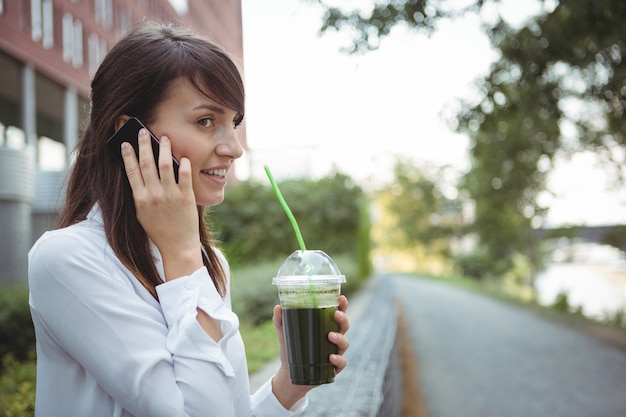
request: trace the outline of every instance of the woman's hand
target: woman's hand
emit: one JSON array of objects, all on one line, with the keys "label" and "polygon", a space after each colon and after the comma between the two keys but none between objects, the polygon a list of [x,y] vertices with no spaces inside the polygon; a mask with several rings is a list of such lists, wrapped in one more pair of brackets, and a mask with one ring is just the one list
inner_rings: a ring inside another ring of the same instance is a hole
[{"label": "woman's hand", "polygon": [[[289,375],[285,341],[284,338],[282,322],[282,309],[280,305],[274,307],[273,323],[276,329],[279,342],[281,367],[272,380],[272,389],[274,394],[279,401],[286,409],[290,409],[299,400],[305,396],[307,392],[316,387],[315,386],[297,385],[292,384]],[[350,325],[346,312],[348,305],[348,301],[346,297],[342,295],[339,298],[339,305],[334,317],[339,325],[339,332],[330,332],[328,335],[328,340],[338,346],[338,353],[330,355],[329,359],[331,363],[335,368],[338,375],[345,367],[347,363],[343,355],[349,346],[349,342],[345,334],[349,329]]]},{"label": "woman's hand", "polygon": [[[171,279],[191,273],[203,265],[200,247],[199,228],[199,218],[192,186],[190,161],[186,158],[181,158],[178,185],[174,179],[171,144],[167,137],[162,137],[160,141],[158,171],[155,163],[150,136],[146,129],[141,129],[138,136],[139,148],[139,161],[136,157],[131,145],[127,143],[122,143],[122,155],[126,172],[132,191],[138,220],[151,240],[156,244],[163,258],[166,279]],[[164,173],[159,178],[159,172]]]}]

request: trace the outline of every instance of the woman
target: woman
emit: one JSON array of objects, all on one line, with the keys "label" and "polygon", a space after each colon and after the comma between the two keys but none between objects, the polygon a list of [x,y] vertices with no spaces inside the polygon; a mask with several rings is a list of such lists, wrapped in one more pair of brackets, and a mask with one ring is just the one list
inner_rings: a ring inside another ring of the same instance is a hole
[{"label": "woman", "polygon": [[[38,371],[35,415],[56,417],[141,416],[289,416],[306,408],[308,387],[291,385],[284,355],[280,306],[274,308],[274,320],[281,349],[281,366],[272,379],[250,397],[243,343],[238,330],[238,319],[230,307],[228,263],[214,246],[203,220],[203,207],[221,203],[229,169],[242,152],[236,130],[244,115],[244,91],[242,79],[232,60],[216,44],[170,25],[144,24],[133,29],[107,55],[92,81],[90,121],[79,143],[58,230],[45,233],[29,252],[30,305],[37,338]],[[106,140],[131,117],[138,117],[161,141],[157,168],[146,129],[139,133],[139,159],[128,142],[121,146],[124,169],[106,149]],[[346,363],[342,354],[347,348],[347,300],[342,295],[336,317],[341,330],[328,336],[341,352],[329,359],[340,372]],[[172,155],[180,162],[178,184],[173,176]]]}]

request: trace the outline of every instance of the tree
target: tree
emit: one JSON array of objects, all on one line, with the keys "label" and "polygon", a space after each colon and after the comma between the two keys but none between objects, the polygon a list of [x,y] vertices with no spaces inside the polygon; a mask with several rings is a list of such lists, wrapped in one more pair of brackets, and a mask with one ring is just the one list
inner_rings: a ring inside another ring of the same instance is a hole
[{"label": "tree", "polygon": [[[593,150],[607,162],[607,169],[612,168],[616,178],[620,180],[624,163],[626,87],[626,3],[606,0],[559,0],[553,9],[518,29],[511,28],[501,19],[485,27],[494,48],[500,52],[501,58],[493,64],[489,75],[478,83],[480,97],[476,100],[463,102],[455,123],[458,130],[467,133],[471,142],[471,168],[463,182],[476,206],[474,229],[493,266],[492,274],[500,274],[513,267],[514,255],[521,253],[538,269],[541,255],[537,252],[538,243],[532,229],[539,224],[546,208],[538,204],[537,196],[546,189],[545,180],[556,157],[581,150]],[[426,33],[435,30],[437,20],[480,10],[487,1],[477,0],[469,6],[455,10],[447,8],[445,0],[409,0],[378,3],[368,12],[356,11],[347,12],[328,7],[321,30],[353,28],[355,34],[353,52],[361,52],[375,48],[380,37],[388,35],[393,25],[404,24]]]},{"label": "tree", "polygon": [[[373,233],[380,254],[384,256],[394,253],[408,252],[422,272],[442,271],[442,264],[449,263],[451,256],[451,239],[461,226],[460,209],[454,202],[445,197],[435,179],[441,177],[441,169],[419,168],[410,161],[399,158],[394,167],[394,181],[383,187],[374,194],[374,199],[378,218]],[[427,261],[436,258],[436,263]],[[425,267],[429,264],[435,267]]]}]

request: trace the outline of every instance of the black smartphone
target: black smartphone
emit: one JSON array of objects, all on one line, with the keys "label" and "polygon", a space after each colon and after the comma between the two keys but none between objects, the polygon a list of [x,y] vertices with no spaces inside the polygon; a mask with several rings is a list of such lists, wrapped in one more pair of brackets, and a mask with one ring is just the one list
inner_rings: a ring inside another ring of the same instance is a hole
[{"label": "black smartphone", "polygon": [[[137,158],[139,158],[138,139],[138,134],[140,129],[144,128],[150,133],[152,148],[156,163],[158,168],[159,146],[159,141],[154,135],[140,120],[135,117],[132,117],[108,140],[106,145],[108,149],[119,163],[124,167],[121,151],[121,144],[124,142],[128,142],[133,146]],[[174,173],[176,182],[178,183],[178,176],[179,164],[177,160],[172,156]]]}]

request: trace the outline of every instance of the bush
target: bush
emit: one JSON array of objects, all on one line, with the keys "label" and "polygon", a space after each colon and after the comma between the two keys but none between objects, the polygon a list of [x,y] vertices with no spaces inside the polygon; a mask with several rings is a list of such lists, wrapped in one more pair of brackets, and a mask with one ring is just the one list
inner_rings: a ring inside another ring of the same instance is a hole
[{"label": "bush", "polygon": [[9,353],[18,360],[22,360],[26,359],[35,346],[35,336],[28,301],[28,288],[27,284],[18,284],[4,287],[0,290],[0,359]]},{"label": "bush", "polygon": [[562,291],[557,294],[557,295],[552,305],[550,306],[556,310],[562,312],[566,312],[566,313],[570,312],[571,307],[570,305],[568,293],[566,291]]},{"label": "bush", "polygon": [[28,358],[23,361],[19,361],[9,353],[3,357],[2,364],[3,371],[0,374],[0,417],[24,417],[34,415],[36,375],[36,362],[34,358],[34,352],[31,351]]},{"label": "bush", "polygon": [[[281,191],[297,221],[306,245],[310,249],[321,249],[333,257],[343,253],[360,259],[362,276],[369,273],[369,217],[367,211],[367,201],[361,188],[354,184],[350,178],[340,173],[317,181],[307,180],[289,180],[280,183]],[[263,185],[251,181],[247,181],[230,188],[223,203],[213,208],[207,214],[209,222],[216,238],[234,266],[281,257],[285,258],[299,247],[291,225],[269,184]]]},{"label": "bush", "polygon": [[462,275],[476,280],[480,280],[487,277],[491,268],[491,261],[488,255],[483,252],[475,252],[463,255],[460,255],[455,258],[455,264]]}]

